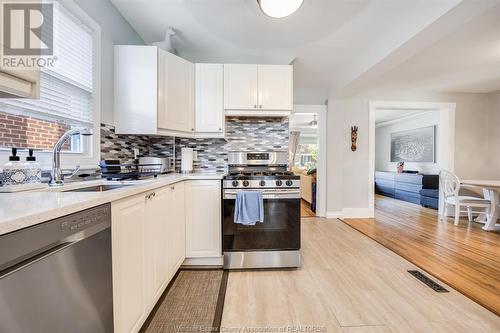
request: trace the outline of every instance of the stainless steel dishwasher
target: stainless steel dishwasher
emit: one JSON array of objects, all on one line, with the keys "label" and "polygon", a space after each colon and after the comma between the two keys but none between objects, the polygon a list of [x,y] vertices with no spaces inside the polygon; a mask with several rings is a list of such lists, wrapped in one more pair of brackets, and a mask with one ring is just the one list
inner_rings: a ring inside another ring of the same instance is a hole
[{"label": "stainless steel dishwasher", "polygon": [[0,332],[32,333],[83,332],[113,332],[111,237],[111,206],[106,204],[7,234],[0,236]]}]

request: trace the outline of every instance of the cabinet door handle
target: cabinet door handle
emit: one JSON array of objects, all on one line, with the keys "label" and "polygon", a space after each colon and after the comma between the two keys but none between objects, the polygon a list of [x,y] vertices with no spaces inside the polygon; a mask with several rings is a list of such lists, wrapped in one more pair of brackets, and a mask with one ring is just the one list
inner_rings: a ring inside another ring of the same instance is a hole
[{"label": "cabinet door handle", "polygon": [[254,108],[257,108],[257,105],[254,105]]},{"label": "cabinet door handle", "polygon": [[259,105],[259,108],[262,108],[262,105]]},{"label": "cabinet door handle", "polygon": [[196,129],[192,128],[191,131],[194,131]]},{"label": "cabinet door handle", "polygon": [[222,131],[222,128],[219,128],[219,131]]},{"label": "cabinet door handle", "polygon": [[155,197],[156,193],[154,191],[152,194],[152,197]]},{"label": "cabinet door handle", "polygon": [[175,190],[175,186],[171,186],[171,190]]}]

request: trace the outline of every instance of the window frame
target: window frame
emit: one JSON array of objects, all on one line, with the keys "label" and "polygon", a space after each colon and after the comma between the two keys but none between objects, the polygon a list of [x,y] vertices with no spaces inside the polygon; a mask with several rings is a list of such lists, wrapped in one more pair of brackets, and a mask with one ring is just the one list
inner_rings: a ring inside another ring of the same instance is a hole
[{"label": "window frame", "polygon": [[318,146],[319,146],[318,142],[318,138],[316,135],[316,142],[314,143],[301,143],[300,138],[297,146],[297,150],[296,154],[295,159],[293,162],[294,167],[305,168],[307,167],[305,165],[301,165],[297,166],[296,163],[297,158],[308,155],[312,157],[314,155],[312,154],[303,154],[299,152],[299,147],[302,145],[312,145],[316,146],[316,150],[317,150],[315,163],[317,166],[319,153],[318,150]]},{"label": "window frame", "polygon": [[[73,169],[78,165],[82,168],[98,168],[100,157],[100,138],[101,116],[101,56],[102,52],[101,45],[101,27],[79,6],[72,0],[55,0],[69,12],[84,23],[92,31],[93,41],[93,73],[92,102],[93,112],[92,131],[93,135],[89,137],[90,139],[83,138],[81,141],[82,152],[61,151],[61,167],[67,169]],[[41,164],[43,170],[50,170],[52,166],[52,150],[43,150],[41,151],[36,151],[37,162]],[[10,154],[11,148],[0,148],[0,159],[5,162]],[[27,149],[19,149],[22,162],[27,154]]]}]

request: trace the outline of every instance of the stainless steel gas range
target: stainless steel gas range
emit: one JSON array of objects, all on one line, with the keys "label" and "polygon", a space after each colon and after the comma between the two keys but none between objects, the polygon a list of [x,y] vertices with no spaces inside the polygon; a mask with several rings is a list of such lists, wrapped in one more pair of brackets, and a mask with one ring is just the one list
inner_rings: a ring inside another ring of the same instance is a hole
[{"label": "stainless steel gas range", "polygon": [[[296,267],[301,266],[301,255],[300,251],[301,239],[300,214],[300,178],[287,170],[288,152],[230,152],[228,157],[229,171],[223,180],[223,212],[222,219],[224,268],[231,269]],[[263,195],[264,207],[264,222],[251,226],[234,223],[234,214],[237,191],[261,191]]]}]

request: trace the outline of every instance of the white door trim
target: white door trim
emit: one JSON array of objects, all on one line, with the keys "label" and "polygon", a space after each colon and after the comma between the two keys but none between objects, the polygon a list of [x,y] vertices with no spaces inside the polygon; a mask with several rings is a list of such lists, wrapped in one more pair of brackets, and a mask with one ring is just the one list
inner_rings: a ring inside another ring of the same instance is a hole
[{"label": "white door trim", "polygon": [[327,169],[326,164],[327,158],[326,153],[327,131],[326,133],[327,125],[327,105],[299,105],[295,104],[293,108],[292,114],[309,113],[313,113],[317,114],[318,128],[318,150],[317,173],[317,191],[316,196],[317,200],[316,215],[320,217],[326,217],[326,203]]},{"label": "white door trim", "polygon": [[[442,169],[446,169],[454,173],[455,149],[455,119],[456,103],[426,102],[409,102],[387,101],[369,101],[369,166],[368,170],[369,174],[369,205],[370,215],[374,217],[375,186],[374,184],[375,162],[375,112],[380,109],[409,110],[434,111],[440,112],[441,135],[440,136],[441,149],[440,164]],[[440,210],[439,214],[443,214]],[[440,201],[442,197],[440,194]]]}]

